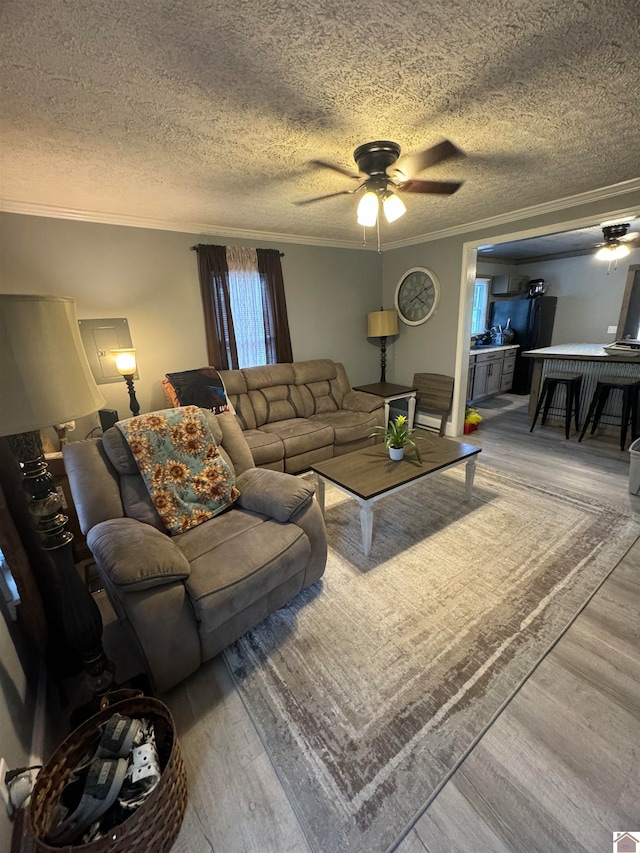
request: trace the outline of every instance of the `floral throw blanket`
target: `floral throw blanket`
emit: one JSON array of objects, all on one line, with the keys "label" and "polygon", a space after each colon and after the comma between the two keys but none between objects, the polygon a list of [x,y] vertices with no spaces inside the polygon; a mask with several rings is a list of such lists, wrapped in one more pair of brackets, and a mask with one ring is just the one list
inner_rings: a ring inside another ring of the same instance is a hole
[{"label": "floral throw blanket", "polygon": [[126,439],[154,504],[163,522],[171,534],[181,533],[217,515],[237,499],[240,493],[236,487],[234,473],[221,455],[202,410],[195,406],[163,410],[120,421],[116,424]]}]

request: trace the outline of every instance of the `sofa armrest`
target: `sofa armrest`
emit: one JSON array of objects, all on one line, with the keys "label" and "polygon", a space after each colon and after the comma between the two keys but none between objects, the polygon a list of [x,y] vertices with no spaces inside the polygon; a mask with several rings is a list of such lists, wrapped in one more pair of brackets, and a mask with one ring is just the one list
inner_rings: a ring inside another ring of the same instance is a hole
[{"label": "sofa armrest", "polygon": [[369,394],[364,392],[352,390],[346,393],[343,400],[342,407],[348,410],[355,411],[371,413],[384,405],[384,399],[373,394]]},{"label": "sofa armrest", "polygon": [[236,482],[241,495],[236,502],[236,506],[270,517],[282,523],[289,522],[312,501],[315,490],[312,484],[288,474],[269,469],[251,468],[240,475]]},{"label": "sofa armrest", "polygon": [[100,522],[91,529],[87,536],[87,543],[99,566],[108,576],[110,582],[122,592],[139,591],[185,579],[190,575],[189,561],[168,536],[150,525],[125,517]]}]

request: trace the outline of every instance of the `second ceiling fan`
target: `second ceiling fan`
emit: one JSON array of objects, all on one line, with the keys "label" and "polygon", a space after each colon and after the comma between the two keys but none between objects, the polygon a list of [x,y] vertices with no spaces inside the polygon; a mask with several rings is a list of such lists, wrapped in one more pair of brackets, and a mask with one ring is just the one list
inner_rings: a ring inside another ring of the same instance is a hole
[{"label": "second ceiling fan", "polygon": [[396,193],[410,193],[452,195],[462,186],[462,182],[423,180],[416,177],[424,170],[448,159],[465,156],[464,152],[447,139],[415,154],[401,156],[401,148],[397,143],[390,141],[377,141],[366,143],[355,149],[353,156],[359,172],[350,171],[336,164],[322,160],[313,160],[313,164],[330,169],[360,182],[357,187],[300,201],[295,204],[303,205],[342,195],[353,194],[365,191],[358,206],[358,223],[364,226],[373,226],[377,222],[379,205],[381,201],[386,220],[391,222],[403,215],[406,209],[403,203]]}]

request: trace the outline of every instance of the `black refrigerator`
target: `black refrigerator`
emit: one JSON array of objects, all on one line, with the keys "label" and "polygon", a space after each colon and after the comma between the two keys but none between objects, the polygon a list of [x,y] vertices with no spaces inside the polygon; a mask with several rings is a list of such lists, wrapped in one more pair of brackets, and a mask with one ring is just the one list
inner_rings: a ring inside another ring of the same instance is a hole
[{"label": "black refrigerator", "polygon": [[550,346],[557,302],[557,296],[541,296],[536,298],[499,300],[490,304],[490,326],[504,328],[509,320],[515,335],[513,343],[519,345],[514,370],[513,393],[527,395],[530,391],[534,360],[522,357],[521,352]]}]

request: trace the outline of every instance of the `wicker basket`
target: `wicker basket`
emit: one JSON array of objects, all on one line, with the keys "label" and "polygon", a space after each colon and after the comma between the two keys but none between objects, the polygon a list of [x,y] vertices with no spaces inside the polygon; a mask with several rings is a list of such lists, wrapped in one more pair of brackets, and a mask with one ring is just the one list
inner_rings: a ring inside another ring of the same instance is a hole
[{"label": "wicker basket", "polygon": [[[49,853],[63,853],[68,850],[77,853],[165,853],[172,847],[181,826],[187,801],[186,773],[175,732],[173,718],[168,708],[160,701],[140,694],[113,702],[121,696],[115,693],[111,702],[108,696],[102,701],[102,710],[74,730],[57,749],[38,776],[31,799],[29,823],[38,851]],[[71,773],[85,755],[91,751],[96,741],[97,727],[107,721],[116,712],[131,717],[144,717],[153,721],[161,773],[160,781],[141,806],[121,824],[115,827],[106,838],[83,844],[60,847],[52,846],[45,841],[54,809]]]}]

